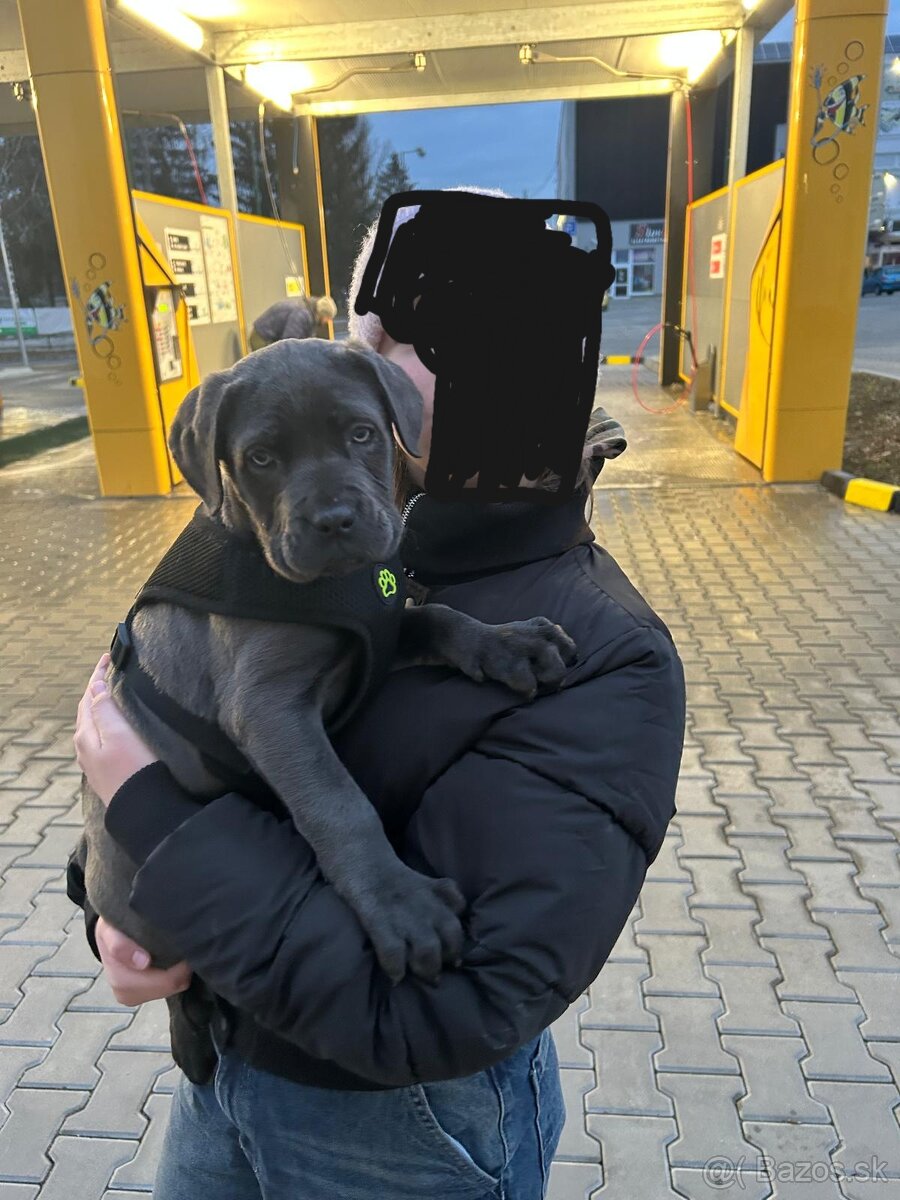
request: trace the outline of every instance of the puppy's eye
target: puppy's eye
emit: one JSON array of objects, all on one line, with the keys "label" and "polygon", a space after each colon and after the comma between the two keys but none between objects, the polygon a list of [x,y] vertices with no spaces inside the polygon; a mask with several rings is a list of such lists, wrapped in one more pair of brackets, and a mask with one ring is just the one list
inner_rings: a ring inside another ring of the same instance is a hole
[{"label": "puppy's eye", "polygon": [[351,437],[354,442],[360,444],[368,442],[371,438],[373,434],[373,430],[371,426],[360,425],[354,428],[351,433]]},{"label": "puppy's eye", "polygon": [[252,465],[259,468],[265,468],[273,465],[275,461],[272,455],[260,448],[252,448],[246,455],[247,461]]}]

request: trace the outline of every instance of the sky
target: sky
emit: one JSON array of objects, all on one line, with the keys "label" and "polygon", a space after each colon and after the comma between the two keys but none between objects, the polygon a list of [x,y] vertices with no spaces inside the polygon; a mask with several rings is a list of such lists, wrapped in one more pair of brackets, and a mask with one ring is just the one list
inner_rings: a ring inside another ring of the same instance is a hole
[{"label": "sky", "polygon": [[[406,164],[417,189],[434,189],[462,184],[499,187],[514,196],[550,197],[555,190],[556,145],[561,105],[557,102],[546,102],[373,114],[369,118],[374,138],[400,152],[421,147],[426,151],[424,159],[415,154],[404,155]],[[791,40],[794,10],[770,32],[769,40]],[[888,31],[900,34],[900,0],[890,0]]]}]

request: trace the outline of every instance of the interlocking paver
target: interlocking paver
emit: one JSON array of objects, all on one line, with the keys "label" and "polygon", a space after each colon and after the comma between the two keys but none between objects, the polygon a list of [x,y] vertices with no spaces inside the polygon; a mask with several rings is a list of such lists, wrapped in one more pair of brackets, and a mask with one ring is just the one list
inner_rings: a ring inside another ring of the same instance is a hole
[{"label": "interlocking paver", "polygon": [[837,977],[832,966],[833,944],[822,939],[780,937],[761,940],[764,947],[773,953],[782,978],[774,987],[779,1000],[793,1000],[828,1001],[856,1003],[855,993]]},{"label": "interlocking paver", "polygon": [[718,984],[726,1009],[718,1021],[719,1032],[733,1034],[762,1034],[792,1036],[800,1033],[795,1022],[788,1018],[780,1008],[774,988],[779,976],[778,968],[710,965],[706,972]]},{"label": "interlocking paver", "polygon": [[740,843],[736,839],[745,836],[768,836],[778,838],[783,837],[783,831],[772,823],[771,797],[763,793],[735,796],[723,795],[718,796],[719,802],[727,812],[729,819],[725,829],[726,837],[739,848]]},{"label": "interlocking paver", "polygon": [[855,861],[858,871],[854,881],[861,890],[868,887],[885,888],[900,888],[900,845],[895,838],[885,831],[880,831],[880,840],[849,840],[842,842]]},{"label": "interlocking paver", "polygon": [[853,912],[877,912],[876,906],[870,901],[861,896],[855,884],[856,867],[854,862],[821,862],[803,861],[797,863],[797,868],[806,880],[810,891],[807,905],[811,913],[823,910],[830,913]]},{"label": "interlocking paver", "polygon": [[752,883],[741,880],[743,889],[754,898],[763,916],[763,920],[755,929],[757,937],[801,936],[827,939],[827,932],[813,921],[805,901],[809,894],[805,884]]},{"label": "interlocking paver", "polygon": [[24,1073],[21,1082],[23,1086],[92,1089],[99,1080],[100,1072],[96,1065],[111,1035],[129,1021],[124,1014],[102,1013],[78,1013],[68,1012],[58,1018],[60,1034],[41,1062]]},{"label": "interlocking paver", "polygon": [[16,866],[30,869],[46,867],[59,869],[65,867],[76,839],[73,835],[73,830],[66,826],[49,824],[40,841],[33,849],[16,860]]},{"label": "interlocking paver", "polygon": [[[110,1048],[140,1051],[148,1050],[169,1051],[170,1047],[169,1024],[169,1010],[164,1000],[158,1000],[142,1004],[129,1022],[110,1038]],[[578,1002],[569,1009],[569,1015],[581,1010]],[[558,1049],[560,1044],[558,1032],[554,1027],[554,1036]]]},{"label": "interlocking paver", "polygon": [[839,978],[855,991],[866,1017],[859,1028],[862,1036],[867,1042],[900,1037],[900,973],[894,974],[886,972],[853,972],[843,975],[839,972]]},{"label": "interlocking paver", "polygon": [[32,977],[23,983],[23,996],[8,1018],[0,1024],[0,1045],[51,1045],[59,1035],[55,1024],[73,997],[87,988],[89,980],[69,977]]},{"label": "interlocking paver", "polygon": [[[551,1029],[557,1050],[560,1066],[567,1067],[592,1069],[594,1064],[590,1050],[583,1045],[580,1039],[581,1030],[579,1022],[580,1015],[588,1008],[589,1002],[587,995],[583,995],[559,1018],[552,1024]],[[143,1036],[139,1027],[136,1032],[138,1038],[142,1036],[155,1039],[164,1043],[158,1047],[164,1050],[168,1048],[167,1026],[168,1028],[167,1011],[163,1005],[163,1014],[156,1011],[153,1015],[153,1026],[146,1026]],[[134,1040],[135,1034],[129,1030],[128,1042]],[[164,1024],[162,1017],[167,1017]]]},{"label": "interlocking paver", "polygon": [[620,963],[624,962],[637,963],[646,963],[647,959],[646,952],[639,947],[635,939],[635,926],[641,915],[641,907],[639,902],[633,910],[625,924],[607,960],[608,963]]},{"label": "interlocking paver", "polygon": [[171,1100],[170,1096],[156,1093],[149,1096],[143,1110],[150,1123],[148,1128],[141,1140],[136,1156],[115,1170],[111,1182],[111,1186],[134,1190],[142,1190],[147,1191],[151,1189],[160,1158]]},{"label": "interlocking paver", "polygon": [[[755,903],[740,889],[738,874],[742,867],[742,859],[706,858],[700,862],[688,859],[684,863],[691,868],[694,882],[694,890],[689,899],[689,909],[696,917],[698,908],[730,906],[755,910]],[[740,851],[741,839],[734,838],[735,849]]]},{"label": "interlocking paver", "polygon": [[169,1056],[161,1053],[109,1050],[99,1058],[98,1065],[102,1073],[100,1081],[93,1089],[87,1105],[67,1119],[62,1128],[61,1133],[88,1136],[139,1138],[143,1135],[147,1122],[141,1111],[156,1075],[169,1064]]},{"label": "interlocking paver", "polygon": [[792,863],[800,860],[823,861],[839,860],[849,861],[851,856],[848,850],[834,841],[833,827],[826,814],[821,817],[780,815],[777,819],[779,824],[786,829],[790,840],[790,847],[787,852],[787,860]]},{"label": "interlocking paver", "polygon": [[10,1007],[19,1003],[22,996],[22,985],[39,961],[46,960],[53,952],[53,947],[46,945],[25,945],[7,944],[0,942],[0,1005]]},{"label": "interlocking paver", "polygon": [[647,1008],[659,1017],[664,1045],[655,1058],[656,1071],[738,1074],[738,1066],[734,1057],[723,1050],[718,1035],[716,1020],[724,1011],[724,1007],[718,999],[666,996],[647,996]]},{"label": "interlocking paver", "polygon": [[[714,1163],[711,1169],[704,1170],[681,1168],[675,1168],[672,1172],[673,1185],[679,1195],[684,1196],[688,1200],[721,1200],[724,1191],[728,1188],[736,1189],[742,1200],[765,1200],[771,1195],[771,1188],[767,1179],[745,1171],[733,1175],[727,1168],[724,1176],[717,1175]],[[725,1184],[726,1179],[732,1181]]]},{"label": "interlocking paver", "polygon": [[13,930],[0,937],[0,944],[23,943],[59,945],[64,939],[66,926],[72,916],[72,903],[64,893],[50,892],[45,891],[36,895],[31,913]]},{"label": "interlocking paver", "polygon": [[551,1167],[546,1200],[592,1200],[592,1196],[602,1183],[602,1171],[599,1165],[563,1162],[556,1159]]},{"label": "interlocking paver", "polygon": [[17,860],[16,865],[5,870],[3,882],[0,886],[0,916],[17,916],[26,918],[30,915],[35,897],[60,872],[53,868],[21,867],[21,861]]},{"label": "interlocking paver", "polygon": [[757,1149],[751,1160],[754,1171],[769,1175],[773,1182],[773,1200],[843,1200],[835,1177],[830,1154],[838,1144],[838,1136],[831,1125],[784,1124],[763,1122],[747,1122],[744,1127],[747,1138]]},{"label": "interlocking paver", "polygon": [[637,938],[638,943],[648,951],[651,969],[651,974],[642,987],[645,995],[671,995],[713,997],[718,998],[718,987],[703,972],[700,956],[707,944],[705,937],[686,935],[676,937],[660,934],[646,934]]},{"label": "interlocking paver", "polygon": [[830,1123],[831,1118],[826,1107],[811,1098],[799,1064],[809,1052],[802,1038],[725,1035],[722,1039],[724,1048],[737,1057],[742,1075],[747,1085],[747,1095],[737,1102],[742,1120],[819,1123]]},{"label": "interlocking paver", "polygon": [[761,914],[755,909],[745,909],[704,907],[696,910],[696,914],[705,929],[709,948],[701,956],[705,967],[717,964],[728,965],[773,965],[775,960],[771,952],[760,945],[757,932]]},{"label": "interlocking paver", "polygon": [[875,970],[896,971],[900,962],[900,954],[893,953],[882,932],[886,925],[880,914],[856,913],[833,913],[821,910],[815,914],[816,922],[829,933],[836,949],[832,964],[836,971],[862,971]]},{"label": "interlocking paver", "polygon": [[671,825],[658,854],[647,874],[647,879],[662,882],[690,882],[691,876],[687,869],[681,865],[676,852],[682,844],[678,831]]},{"label": "interlocking paver", "polygon": [[802,1062],[802,1067],[805,1077],[810,1080],[816,1079],[860,1082],[879,1081],[890,1077],[886,1066],[870,1057],[858,1028],[865,1016],[861,1007],[855,1005],[790,1001],[784,1003],[785,1012],[799,1022],[805,1039],[810,1049],[810,1057]]},{"label": "interlocking paver", "polygon": [[790,843],[786,835],[778,840],[770,836],[764,837],[741,837],[739,844],[740,852],[744,867],[739,873],[740,885],[747,891],[751,891],[751,885],[793,885],[802,884],[803,879],[796,871],[788,859]]},{"label": "interlocking paver", "polygon": [[594,1056],[598,1086],[586,1094],[586,1111],[641,1116],[672,1116],[672,1101],[657,1090],[653,1068],[653,1055],[663,1045],[659,1033],[615,1030],[585,1030],[583,1035]]},{"label": "interlocking paver", "polygon": [[588,1070],[563,1069],[559,1072],[567,1117],[557,1151],[558,1157],[572,1161],[597,1162],[600,1156],[597,1140],[589,1136],[585,1127],[585,1095],[595,1086],[596,1078],[593,1071]]},{"label": "interlocking paver", "polygon": [[[83,917],[80,912],[67,923],[65,937],[58,947],[36,965],[32,973],[36,975],[63,975],[89,977],[95,977],[102,968],[90,949],[85,934]],[[0,939],[0,947],[6,944]]]},{"label": "interlocking paver", "polygon": [[104,972],[100,972],[96,977],[89,988],[75,997],[69,1005],[69,1011],[94,1011],[133,1012],[132,1008],[122,1005],[115,999]]},{"label": "interlocking paver", "polygon": [[18,1088],[5,1101],[11,1113],[0,1130],[0,1179],[13,1182],[41,1182],[47,1174],[51,1165],[47,1155],[47,1150],[64,1117],[80,1108],[88,1098],[87,1092]]},{"label": "interlocking paver", "polygon": [[[0,1106],[4,1103],[6,1099],[18,1084],[23,1072],[32,1066],[41,1062],[48,1052],[45,1047],[11,1046],[2,1048],[0,1052]],[[2,1123],[3,1110],[0,1108],[0,1123]]]},{"label": "interlocking paver", "polygon": [[725,820],[723,816],[693,815],[679,814],[674,821],[682,836],[683,843],[678,852],[678,859],[684,863],[697,858],[705,859],[709,858],[738,859],[737,851],[728,844],[724,835]]},{"label": "interlocking paver", "polygon": [[647,1011],[643,1000],[642,983],[650,974],[649,966],[644,963],[608,962],[589,989],[590,1005],[580,1016],[581,1028],[614,1028],[644,1030],[658,1030],[658,1019]]},{"label": "interlocking paver", "polygon": [[739,1077],[696,1074],[678,1074],[660,1073],[658,1080],[660,1090],[673,1098],[679,1135],[677,1141],[668,1148],[669,1161],[672,1167],[703,1168],[712,1158],[725,1157],[735,1164],[753,1154],[752,1149],[745,1141],[741,1131],[735,1103],[745,1091],[745,1085]]},{"label": "interlocking paver", "polygon": [[41,1200],[71,1200],[71,1197],[101,1196],[117,1168],[133,1159],[139,1144],[134,1141],[94,1137],[90,1139],[89,1154],[85,1153],[85,1140],[69,1136],[60,1136],[55,1139],[48,1150],[54,1165],[41,1190]]},{"label": "interlocking paver", "polygon": [[869,1083],[862,1087],[830,1080],[810,1082],[810,1090],[815,1098],[827,1104],[833,1115],[835,1127],[841,1139],[841,1146],[834,1157],[851,1174],[856,1164],[881,1163],[887,1176],[900,1177],[900,1132],[895,1113],[898,1097],[893,1081],[887,1084]]},{"label": "interlocking paver", "polygon": [[674,1121],[666,1118],[645,1118],[637,1121],[632,1118],[612,1115],[588,1114],[587,1128],[602,1144],[604,1184],[595,1197],[607,1197],[612,1200],[632,1195],[637,1184],[642,1200],[671,1200],[672,1194],[666,1162],[666,1147],[678,1135]]},{"label": "interlocking paver", "polygon": [[688,910],[687,899],[693,887],[688,883],[648,882],[641,893],[642,918],[635,923],[635,933],[640,934],[664,933],[668,934],[703,933],[702,927]]}]

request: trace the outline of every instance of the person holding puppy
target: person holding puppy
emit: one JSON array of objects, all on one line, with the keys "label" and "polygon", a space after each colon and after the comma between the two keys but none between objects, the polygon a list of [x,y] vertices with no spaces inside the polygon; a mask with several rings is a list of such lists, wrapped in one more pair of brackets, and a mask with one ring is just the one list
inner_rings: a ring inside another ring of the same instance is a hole
[{"label": "person holding puppy", "polygon": [[[684,676],[671,635],[592,534],[584,516],[592,484],[605,461],[625,449],[622,429],[599,409],[589,429],[576,494],[560,504],[439,502],[424,491],[436,381],[412,346],[389,337],[375,313],[356,314],[352,303],[373,243],[371,230],[353,276],[350,332],[405,371],[421,394],[425,427],[417,459],[400,450],[397,494],[405,510],[404,566],[418,602],[440,602],[495,625],[542,614],[573,637],[579,653],[560,690],[527,702],[497,684],[480,684],[440,667],[396,670],[333,740],[339,756],[376,808],[397,854],[417,871],[454,879],[466,899],[463,959],[431,984],[411,974],[392,987],[355,917],[320,874],[310,848],[291,825],[232,793],[203,806],[184,791],[125,721],[105,688],[102,658],[80,705],[76,741],[79,763],[107,810],[107,826],[138,867],[132,904],[151,925],[165,932],[185,961],[164,972],[151,966],[141,948],[86,909],[87,934],[120,1003],[136,1004],[184,991],[194,970],[220,998],[212,1029],[219,1058],[213,1082],[195,1086],[182,1077],[175,1092],[154,1194],[156,1200],[276,1200],[296,1194],[306,1200],[412,1200],[433,1196],[478,1200],[539,1200],[566,1117],[550,1026],[596,977],[622,931],[672,816],[684,729]],[[70,868],[69,895],[83,903],[77,871]]]}]

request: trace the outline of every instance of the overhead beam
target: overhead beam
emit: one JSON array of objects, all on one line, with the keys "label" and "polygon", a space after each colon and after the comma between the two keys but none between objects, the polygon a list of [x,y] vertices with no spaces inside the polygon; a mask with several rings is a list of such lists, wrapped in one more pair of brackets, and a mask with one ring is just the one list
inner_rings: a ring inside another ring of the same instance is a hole
[{"label": "overhead beam", "polygon": [[355,101],[343,101],[337,100],[313,102],[294,105],[294,115],[335,116],[381,112],[530,102],[593,99],[633,96],[669,94],[674,86],[665,80],[639,80],[602,83],[592,85],[532,87],[525,89],[488,90],[466,93],[411,95],[400,97],[394,95]]},{"label": "overhead beam", "polygon": [[211,38],[214,57],[223,66],[274,59],[306,61],[441,50],[463,49],[528,42],[539,43],[652,35],[701,29],[738,28],[746,16],[741,0],[698,0],[690,6],[682,0],[665,0],[648,6],[644,0],[610,0],[606,2],[490,11],[473,11],[397,19],[224,31]]}]

